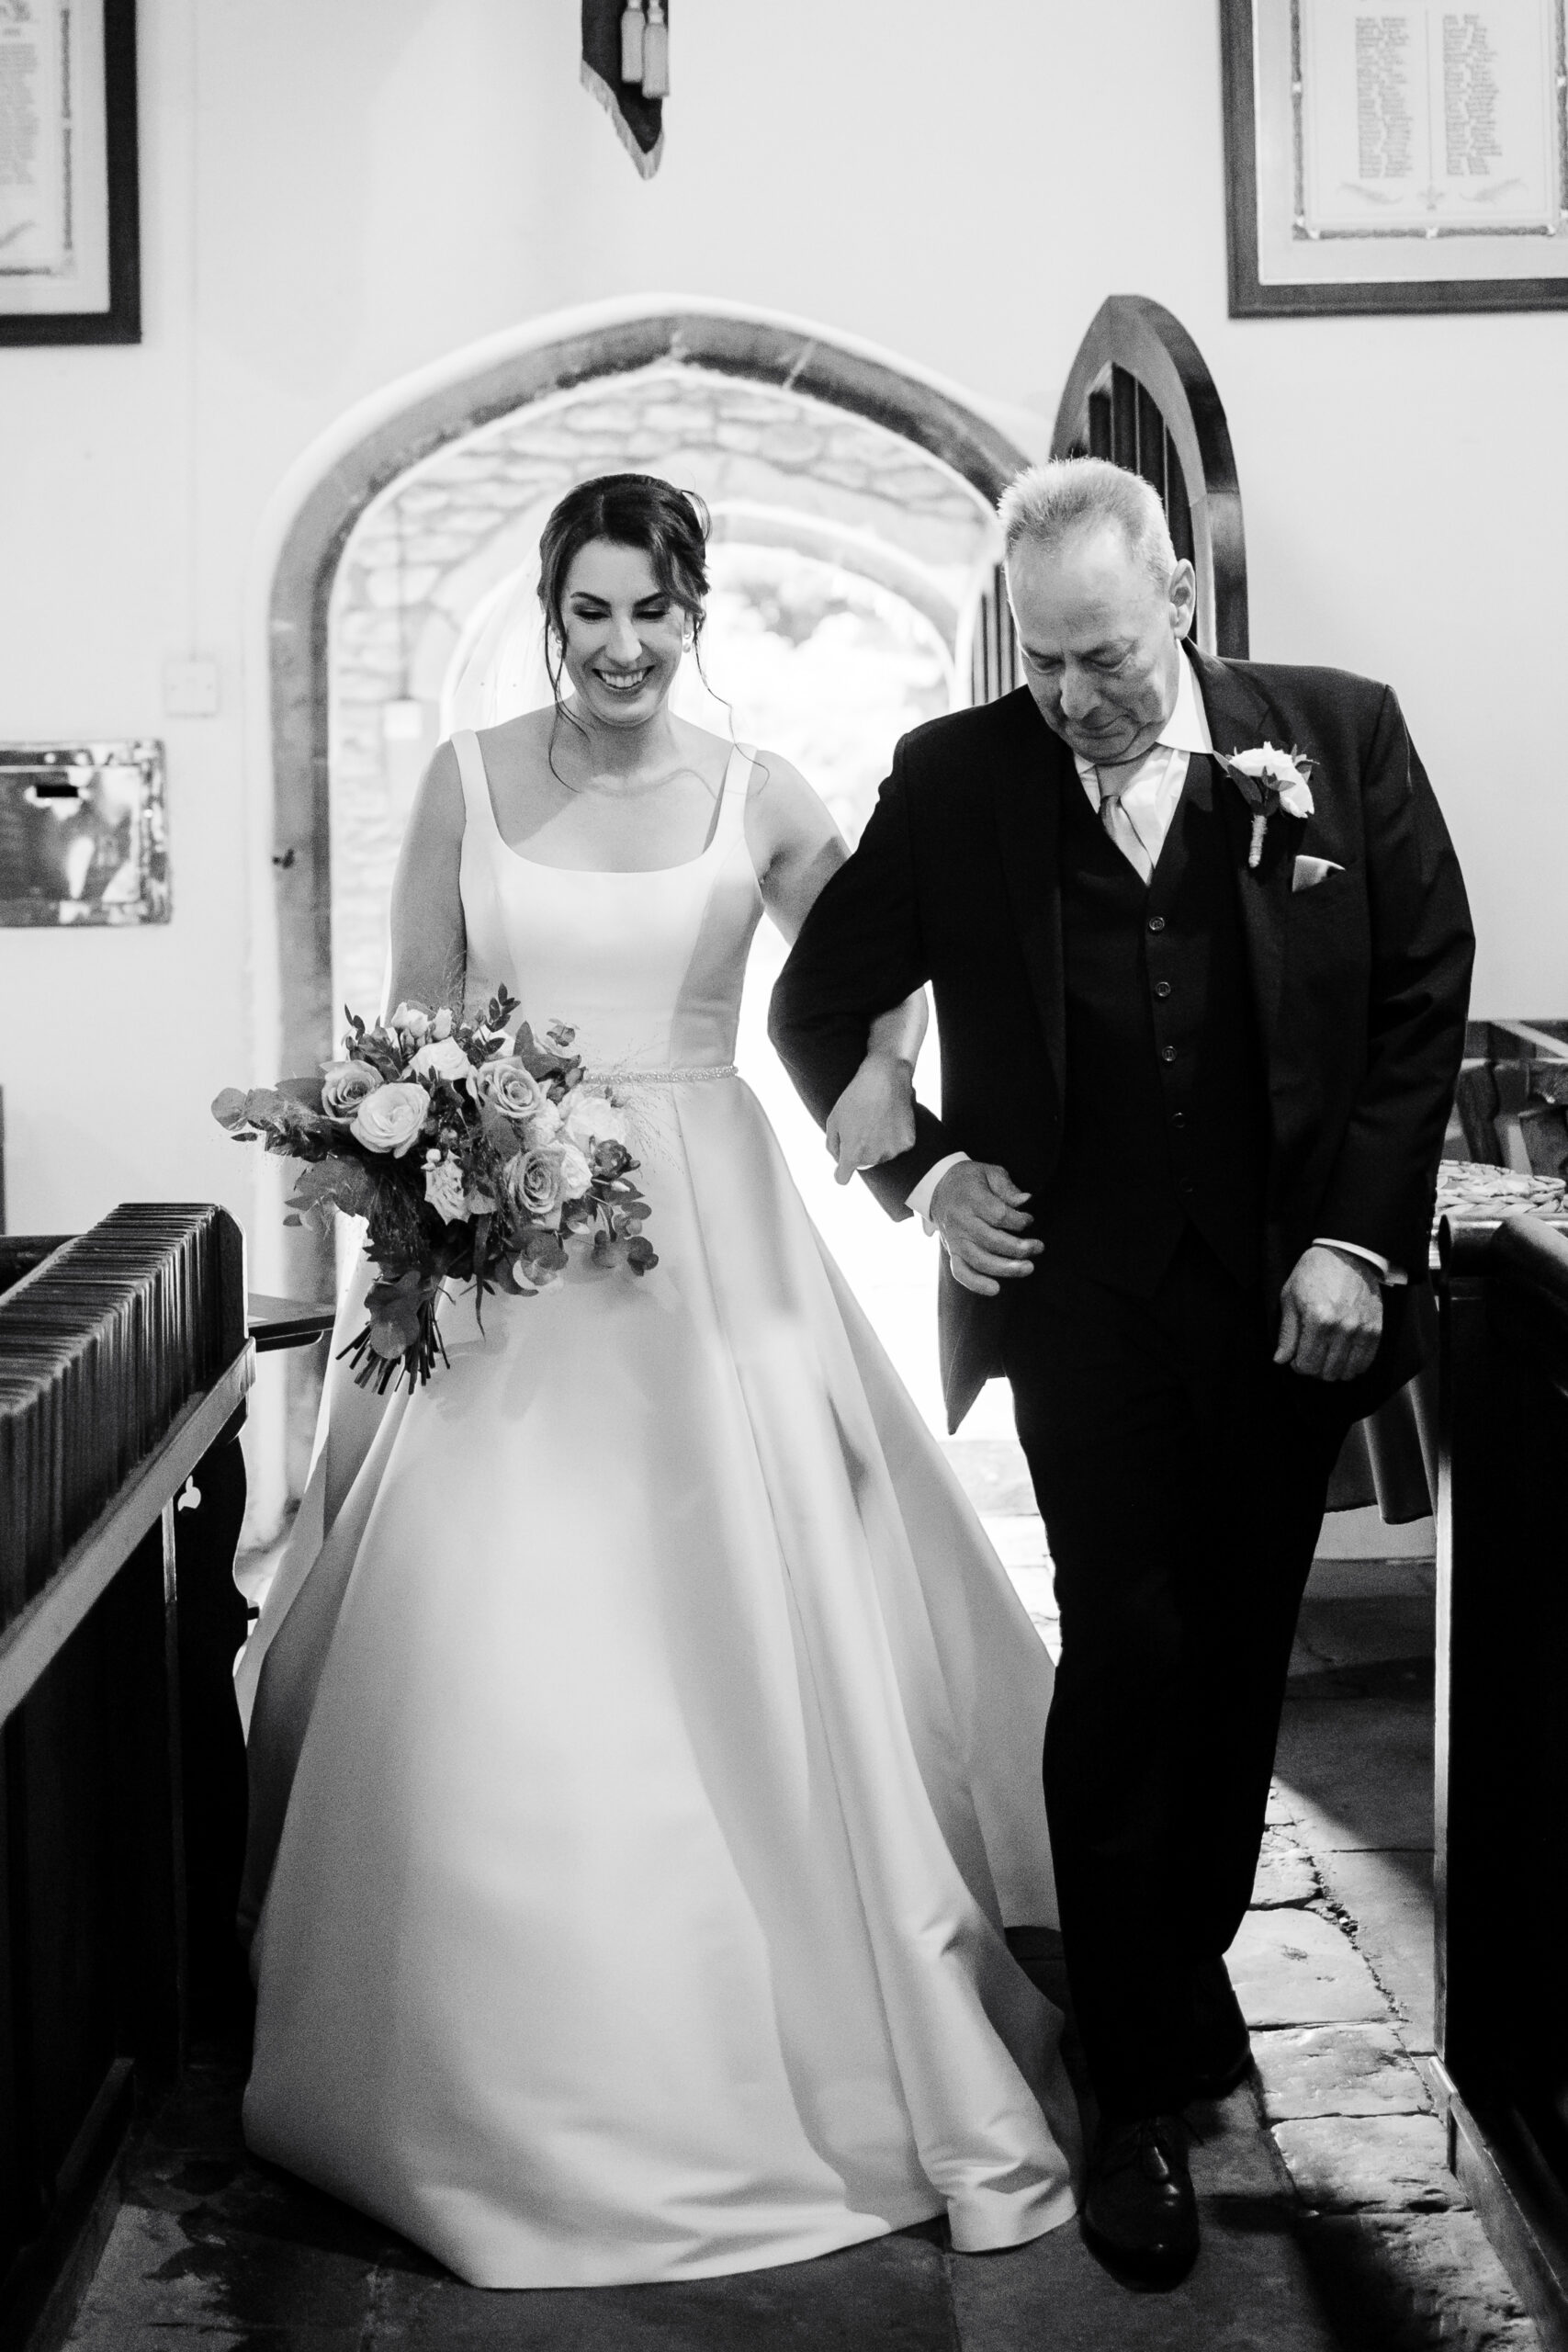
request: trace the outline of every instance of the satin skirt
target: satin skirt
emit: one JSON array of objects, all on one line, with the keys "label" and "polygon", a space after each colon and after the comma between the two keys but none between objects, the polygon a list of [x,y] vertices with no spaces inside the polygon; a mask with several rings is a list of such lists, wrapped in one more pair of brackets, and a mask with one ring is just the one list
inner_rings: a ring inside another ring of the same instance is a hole
[{"label": "satin skirt", "polygon": [[[254,1816],[245,1894],[260,2007],[244,2126],[253,2149],[398,2229],[476,2285],[537,2288],[696,2278],[797,2260],[944,2213],[961,2249],[1017,2245],[1072,2213],[1077,2115],[1059,2059],[1060,2018],[1010,1960],[1002,1926],[1055,1920],[1039,1767],[1051,1664],[971,1510],[805,1214],[757,1102],[735,1078],[649,1089],[643,1175],[660,1265],[645,1278],[579,1268],[536,1299],[452,1300],[442,1315],[450,1363],[418,1395],[371,1400],[334,1364],[310,1492],[238,1679],[249,1725]],[[356,1327],[362,1275],[345,1298],[337,1343]]]}]

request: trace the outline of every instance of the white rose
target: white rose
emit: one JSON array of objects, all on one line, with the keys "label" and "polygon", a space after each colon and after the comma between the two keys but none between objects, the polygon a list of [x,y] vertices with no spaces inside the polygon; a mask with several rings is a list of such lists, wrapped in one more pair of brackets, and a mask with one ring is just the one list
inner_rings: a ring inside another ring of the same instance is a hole
[{"label": "white rose", "polygon": [[559,1134],[562,1123],[559,1106],[549,1097],[543,1095],[536,1109],[527,1119],[524,1131],[526,1143],[532,1148],[541,1148],[554,1142]]},{"label": "white rose", "polygon": [[562,1196],[558,1154],[532,1150],[517,1153],[502,1170],[512,1200],[527,1222],[553,1227],[558,1224]]},{"label": "white rose", "polygon": [[1278,792],[1280,809],[1295,818],[1305,819],[1312,816],[1314,805],[1307,778],[1313,763],[1286,752],[1267,741],[1260,747],[1229,755],[1226,765],[1259,784],[1271,786]]},{"label": "white rose", "polygon": [[402,1158],[416,1141],[430,1107],[430,1096],[423,1087],[403,1081],[385,1085],[361,1101],[349,1132],[367,1150]]},{"label": "white rose", "polygon": [[423,1173],[425,1198],[446,1223],[462,1219],[467,1212],[464,1178],[460,1167],[451,1156],[433,1152],[427,1155]]},{"label": "white rose", "polygon": [[409,1066],[410,1073],[420,1078],[445,1079],[455,1086],[471,1087],[473,1068],[465,1050],[450,1036],[423,1044],[413,1057]]},{"label": "white rose", "polygon": [[613,1141],[629,1145],[632,1125],[627,1113],[604,1096],[579,1088],[567,1100],[562,1119],[562,1134],[570,1141],[586,1153],[595,1142]]},{"label": "white rose", "polygon": [[592,1182],[592,1173],[586,1157],[573,1143],[563,1140],[558,1147],[558,1170],[561,1193],[564,1199],[580,1199],[590,1191]]},{"label": "white rose", "polygon": [[431,1027],[431,1035],[438,1040],[449,1037],[453,1032],[454,1023],[452,1012],[448,1008],[443,1007],[435,1013]]},{"label": "white rose", "polygon": [[535,1119],[548,1101],[539,1081],[513,1057],[493,1057],[481,1064],[474,1074],[474,1091],[481,1103],[517,1124]]},{"label": "white rose", "polygon": [[390,1016],[388,1025],[393,1032],[401,1033],[417,1040],[423,1037],[430,1026],[429,1016],[423,1009],[405,1001],[400,1004]]},{"label": "white rose", "polygon": [[328,1063],[323,1067],[322,1114],[336,1125],[349,1126],[362,1101],[383,1085],[381,1073],[367,1062],[351,1058]]}]

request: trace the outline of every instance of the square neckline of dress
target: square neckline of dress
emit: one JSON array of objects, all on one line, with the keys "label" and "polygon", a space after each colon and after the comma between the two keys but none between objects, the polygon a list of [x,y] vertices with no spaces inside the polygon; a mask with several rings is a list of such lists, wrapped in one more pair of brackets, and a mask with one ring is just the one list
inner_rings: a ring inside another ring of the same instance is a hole
[{"label": "square neckline of dress", "polygon": [[[600,880],[649,879],[692,871],[701,866],[732,838],[734,830],[724,821],[737,784],[737,762],[743,762],[748,772],[754,763],[754,754],[737,741],[729,753],[708,841],[695,857],[658,867],[595,869],[559,865],[528,857],[502,836],[495,812],[488,771],[477,729],[467,729],[452,738],[461,771],[464,762],[463,736],[472,748],[491,833],[496,844],[518,864],[534,871]],[[467,793],[465,797],[470,805],[476,796]]]}]

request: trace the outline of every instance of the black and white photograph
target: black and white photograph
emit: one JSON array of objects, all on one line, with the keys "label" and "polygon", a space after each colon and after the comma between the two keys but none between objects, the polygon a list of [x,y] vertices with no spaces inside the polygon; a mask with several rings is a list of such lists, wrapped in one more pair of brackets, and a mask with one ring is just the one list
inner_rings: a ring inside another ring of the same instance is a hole
[{"label": "black and white photograph", "polygon": [[0,2352],[1568,2352],[1568,45],[1563,0],[0,0]]}]

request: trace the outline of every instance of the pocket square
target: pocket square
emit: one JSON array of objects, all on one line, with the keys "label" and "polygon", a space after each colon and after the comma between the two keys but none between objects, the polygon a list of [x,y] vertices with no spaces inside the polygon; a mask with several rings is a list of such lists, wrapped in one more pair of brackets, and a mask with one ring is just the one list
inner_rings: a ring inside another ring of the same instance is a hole
[{"label": "pocket square", "polygon": [[1331,874],[1345,871],[1344,866],[1337,862],[1310,855],[1301,854],[1294,859],[1292,887],[1293,894],[1313,888],[1322,882]]}]

